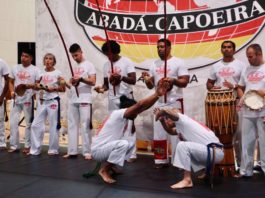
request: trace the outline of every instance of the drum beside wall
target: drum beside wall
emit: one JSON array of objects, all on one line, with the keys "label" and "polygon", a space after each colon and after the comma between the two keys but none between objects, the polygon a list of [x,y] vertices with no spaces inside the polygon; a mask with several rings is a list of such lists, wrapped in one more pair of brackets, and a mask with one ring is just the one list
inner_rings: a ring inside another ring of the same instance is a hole
[{"label": "drum beside wall", "polygon": [[235,171],[234,156],[232,140],[233,142],[233,134],[236,132],[237,126],[236,99],[235,93],[231,90],[212,90],[207,93],[207,96],[205,102],[206,124],[210,129],[214,131],[216,135],[224,146],[224,158],[222,162],[216,165],[215,174],[226,176],[230,176],[234,175]]}]

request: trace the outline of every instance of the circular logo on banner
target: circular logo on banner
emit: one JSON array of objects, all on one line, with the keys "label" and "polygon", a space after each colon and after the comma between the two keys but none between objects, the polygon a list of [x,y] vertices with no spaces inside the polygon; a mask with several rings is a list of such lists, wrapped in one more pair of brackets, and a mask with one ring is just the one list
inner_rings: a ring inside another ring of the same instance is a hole
[{"label": "circular logo on banner", "polygon": [[[184,59],[190,69],[200,68],[213,63],[223,57],[220,51],[220,45],[225,40],[233,40],[237,46],[237,50],[241,49],[252,41],[259,32],[263,29],[265,13],[265,0],[217,0],[166,0],[168,1],[159,0],[76,0],[75,9],[75,15],[78,22],[83,28],[90,41],[100,50],[101,46],[106,40],[105,29],[110,40],[116,40],[121,46],[121,55],[128,57],[138,64],[140,68],[148,69],[148,60],[158,58],[156,44],[159,39],[164,37],[165,32],[172,45],[172,55]],[[165,16],[164,7],[166,7],[166,18]],[[166,32],[164,29],[166,21]]]}]

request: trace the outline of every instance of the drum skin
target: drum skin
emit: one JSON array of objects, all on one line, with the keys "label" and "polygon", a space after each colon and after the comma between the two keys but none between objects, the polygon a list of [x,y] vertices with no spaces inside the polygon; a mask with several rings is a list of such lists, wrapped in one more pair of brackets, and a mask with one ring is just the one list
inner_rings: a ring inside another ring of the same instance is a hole
[{"label": "drum skin", "polygon": [[236,100],[236,96],[232,90],[212,90],[207,93],[207,96],[205,102],[206,124],[210,129],[214,131],[216,135],[224,146],[224,158],[221,163],[217,164],[216,163],[215,174],[225,176],[231,176],[235,174],[234,165],[234,158],[233,145],[232,143],[233,139],[233,135],[236,131],[237,125]]}]

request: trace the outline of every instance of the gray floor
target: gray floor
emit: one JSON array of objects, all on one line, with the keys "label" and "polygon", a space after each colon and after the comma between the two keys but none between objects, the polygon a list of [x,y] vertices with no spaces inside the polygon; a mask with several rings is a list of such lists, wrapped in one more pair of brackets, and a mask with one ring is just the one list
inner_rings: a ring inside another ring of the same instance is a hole
[{"label": "gray floor", "polygon": [[265,177],[261,174],[257,174],[251,179],[215,178],[215,186],[212,190],[206,182],[194,179],[194,183],[195,187],[191,189],[175,190],[170,189],[169,186],[173,184],[181,178],[181,173],[178,169],[171,167],[165,169],[157,170],[153,168],[153,163],[152,156],[140,155],[135,163],[126,163],[124,169],[124,174],[117,176],[118,183],[111,185],[106,184],[97,176],[87,179],[82,177],[83,173],[93,169],[96,163],[92,161],[86,161],[80,156],[76,159],[63,159],[62,156],[47,156],[46,152],[39,156],[26,156],[21,153],[9,153],[0,151],[0,197],[11,198],[45,198],[62,197],[66,198],[71,197],[80,198],[84,197],[88,198],[96,197],[100,198],[109,197],[121,198],[125,197],[132,198],[138,198],[143,197],[147,198],[166,197],[250,197],[252,198],[265,196]]}]

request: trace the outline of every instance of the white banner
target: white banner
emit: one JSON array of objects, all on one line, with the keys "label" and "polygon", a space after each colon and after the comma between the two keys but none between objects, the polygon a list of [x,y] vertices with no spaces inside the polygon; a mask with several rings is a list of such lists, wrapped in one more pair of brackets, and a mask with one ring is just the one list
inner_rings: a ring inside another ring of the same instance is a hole
[{"label": "white banner", "polygon": [[[246,46],[251,43],[260,43],[265,53],[265,32],[263,31],[265,10],[265,2],[261,0],[252,1],[236,0],[232,1],[222,0],[167,0],[167,7],[167,37],[172,41],[172,55],[182,58],[188,66],[191,78],[188,87],[184,89],[184,105],[185,113],[200,121],[205,122],[205,113],[204,104],[206,93],[206,83],[211,65],[221,59],[220,46],[224,40],[233,40],[237,46],[235,57],[247,63],[245,52]],[[156,51],[156,41],[163,36],[163,1],[157,0],[143,0],[139,1],[127,0],[98,0],[110,39],[114,39],[121,44],[121,55],[131,58],[137,67],[137,78],[143,69],[148,69],[149,62],[158,57]],[[102,44],[106,39],[95,0],[46,0],[61,32],[68,50],[69,46],[74,43],[80,44],[87,59],[95,65],[97,72],[97,85],[103,84],[103,78],[102,73],[103,65],[107,59],[99,50]],[[36,15],[37,19],[36,30],[37,60],[37,66],[42,67],[42,60],[45,53],[50,52],[56,55],[57,61],[57,68],[62,71],[67,79],[71,76],[65,50],[54,23],[43,0],[37,0],[36,7]],[[148,110],[139,116],[136,123],[138,139],[146,140],[152,138],[152,111]],[[93,93],[94,100],[93,105],[94,121],[103,119],[107,114],[107,94],[101,95]],[[140,80],[134,88],[136,101],[144,97],[150,92]],[[63,94],[63,115],[66,120],[67,94]],[[72,58],[71,63],[75,64]]]}]

